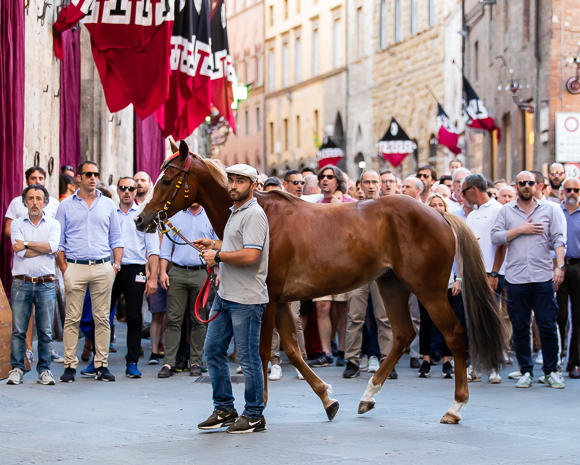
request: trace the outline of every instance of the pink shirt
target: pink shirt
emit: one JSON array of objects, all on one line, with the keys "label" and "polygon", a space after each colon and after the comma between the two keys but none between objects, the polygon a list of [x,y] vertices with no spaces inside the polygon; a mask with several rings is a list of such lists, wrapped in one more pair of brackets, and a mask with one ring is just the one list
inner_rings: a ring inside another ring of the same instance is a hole
[{"label": "pink shirt", "polygon": [[[355,200],[349,197],[343,196],[342,200],[342,204],[343,203],[355,202]],[[323,198],[323,199],[317,202],[317,203],[326,204],[330,203],[331,199],[332,198]]]}]

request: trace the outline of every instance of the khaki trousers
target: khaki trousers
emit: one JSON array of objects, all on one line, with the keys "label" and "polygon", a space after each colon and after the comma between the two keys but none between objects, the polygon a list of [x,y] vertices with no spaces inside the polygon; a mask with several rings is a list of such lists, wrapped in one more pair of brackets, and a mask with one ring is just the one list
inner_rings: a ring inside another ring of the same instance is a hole
[{"label": "khaki trousers", "polygon": [[366,316],[369,294],[371,295],[378,333],[378,340],[381,353],[381,360],[385,359],[392,348],[393,344],[393,338],[391,325],[387,317],[383,301],[380,295],[377,284],[373,281],[349,293],[349,309],[346,333],[346,345],[345,358],[359,367],[360,362],[359,355],[362,344],[362,331]]},{"label": "khaki trousers", "polygon": [[[303,360],[306,360],[307,356],[305,349],[304,336],[303,330],[300,318],[300,302],[291,302],[291,309],[295,319],[297,332],[297,339],[298,345],[302,355]],[[272,365],[280,365],[280,337],[277,328],[274,328],[272,343],[272,350],[271,361]]]},{"label": "khaki trousers", "polygon": [[95,350],[94,367],[99,368],[108,365],[108,359],[110,339],[110,328],[109,321],[112,286],[115,278],[115,272],[111,263],[107,262],[99,265],[84,265],[69,263],[64,276],[66,307],[63,337],[65,368],[71,368],[76,369],[78,365],[78,359],[76,355],[79,333],[79,326],[82,315],[84,300],[88,288],[90,293],[95,330]]}]

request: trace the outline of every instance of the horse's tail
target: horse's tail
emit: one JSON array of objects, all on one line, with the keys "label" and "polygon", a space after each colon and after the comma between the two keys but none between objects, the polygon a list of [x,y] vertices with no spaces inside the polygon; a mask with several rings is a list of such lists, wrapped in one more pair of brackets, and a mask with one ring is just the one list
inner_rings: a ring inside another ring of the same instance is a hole
[{"label": "horse's tail", "polygon": [[488,370],[499,370],[505,363],[504,358],[507,351],[505,332],[496,295],[489,285],[479,245],[471,230],[463,220],[456,215],[445,213],[444,217],[453,230],[457,238],[458,249],[457,253],[463,263],[463,271],[462,294],[466,313],[469,337],[469,345],[471,364],[477,368]]}]

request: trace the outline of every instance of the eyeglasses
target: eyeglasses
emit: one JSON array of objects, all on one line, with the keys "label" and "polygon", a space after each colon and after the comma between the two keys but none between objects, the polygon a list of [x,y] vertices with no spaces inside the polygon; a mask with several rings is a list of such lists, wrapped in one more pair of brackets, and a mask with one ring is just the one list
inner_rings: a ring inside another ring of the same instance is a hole
[{"label": "eyeglasses", "polygon": [[305,181],[303,180],[293,180],[295,181],[291,181],[289,182],[295,186],[300,185],[305,185]]},{"label": "eyeglasses", "polygon": [[535,186],[536,182],[534,181],[519,181],[518,183],[520,187],[525,187],[527,185],[531,187]]},{"label": "eyeglasses", "polygon": [[258,181],[257,186],[262,188],[264,187],[264,183],[263,182],[259,182]]},{"label": "eyeglasses", "polygon": [[384,184],[392,184],[396,183],[396,180],[388,180],[384,179],[386,180],[382,180],[380,181]]},{"label": "eyeglasses", "polygon": [[430,178],[431,175],[426,173],[419,173],[418,175],[417,173],[417,178],[422,178],[426,179]]},{"label": "eyeglasses", "polygon": [[324,175],[324,174],[319,177],[319,180],[325,179],[325,178],[329,180],[333,180],[335,177],[335,176],[331,174],[332,175]]},{"label": "eyeglasses", "polygon": [[565,174],[565,172],[561,171],[554,171],[549,173],[552,175],[560,176]]},{"label": "eyeglasses", "polygon": [[379,181],[375,180],[366,180],[361,182],[363,183],[361,184],[368,185],[372,184],[374,185],[378,185],[379,183]]},{"label": "eyeglasses", "polygon": [[73,166],[67,165],[63,167],[62,166],[62,170],[67,171],[73,171],[74,173],[74,169]]},{"label": "eyeglasses", "polygon": [[81,174],[83,174],[88,178],[93,177],[97,178],[101,175],[100,174],[99,172],[85,172]]},{"label": "eyeglasses", "polygon": [[126,192],[128,190],[130,192],[134,192],[136,189],[136,187],[132,186],[119,186],[118,189],[123,192]]},{"label": "eyeglasses", "polygon": [[565,188],[566,193],[570,194],[571,193],[573,192],[577,194],[580,193],[580,188]]},{"label": "eyeglasses", "polygon": [[465,195],[466,192],[470,190],[470,189],[474,187],[475,186],[470,186],[472,187],[469,187],[465,189],[464,189],[461,191],[463,196],[464,195]]}]

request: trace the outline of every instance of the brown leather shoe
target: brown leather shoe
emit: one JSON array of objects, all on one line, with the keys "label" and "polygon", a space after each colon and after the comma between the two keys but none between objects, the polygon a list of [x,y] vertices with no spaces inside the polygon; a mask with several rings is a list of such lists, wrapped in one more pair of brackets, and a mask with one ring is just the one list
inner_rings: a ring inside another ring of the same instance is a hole
[{"label": "brown leather shoe", "polygon": [[569,370],[569,377],[572,379],[580,379],[580,371],[578,366],[573,366],[571,370]]},{"label": "brown leather shoe", "polygon": [[166,365],[164,365],[158,373],[158,378],[168,378],[174,375],[172,371],[171,368]]},{"label": "brown leather shoe", "polygon": [[195,364],[190,366],[190,376],[194,377],[198,377],[202,376],[202,371],[200,366]]}]

